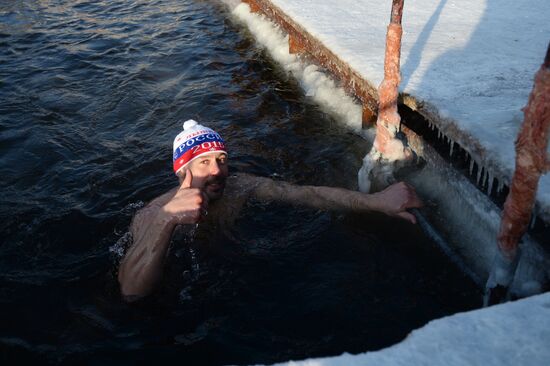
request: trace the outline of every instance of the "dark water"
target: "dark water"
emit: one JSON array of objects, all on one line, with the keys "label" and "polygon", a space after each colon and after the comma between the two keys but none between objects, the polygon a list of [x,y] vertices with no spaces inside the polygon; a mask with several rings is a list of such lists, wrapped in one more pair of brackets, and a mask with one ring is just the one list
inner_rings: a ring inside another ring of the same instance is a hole
[{"label": "dark water", "polygon": [[185,119],[195,118],[219,131],[229,144],[232,171],[244,171],[306,184],[320,184],[355,188],[355,175],[368,148],[363,140],[341,128],[337,122],[305,97],[295,81],[273,63],[217,1],[162,0],[150,1],[0,1],[0,341],[0,364],[8,365],[28,362],[101,365],[180,361],[187,365],[264,363],[378,349],[397,342],[431,319],[480,306],[478,289],[450,263],[416,227],[380,216],[330,213],[274,204],[249,203],[232,232],[232,239],[199,226],[195,243],[184,243],[172,254],[164,283],[149,301],[130,306],[120,301],[116,280],[117,242],[125,233],[135,208],[176,184],[171,168],[171,143]]}]

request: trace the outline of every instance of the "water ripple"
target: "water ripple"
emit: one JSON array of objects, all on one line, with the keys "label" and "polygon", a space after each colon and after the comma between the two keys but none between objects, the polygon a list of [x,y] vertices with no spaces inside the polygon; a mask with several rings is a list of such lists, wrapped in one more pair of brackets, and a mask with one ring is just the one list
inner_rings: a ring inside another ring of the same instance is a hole
[{"label": "water ripple", "polygon": [[[0,347],[15,359],[31,354],[53,363],[88,364],[93,355],[102,354],[114,364],[153,362],[162,364],[182,358],[192,364],[226,364],[269,363],[316,354],[364,350],[366,337],[363,329],[372,329],[364,303],[378,310],[373,301],[401,288],[423,290],[417,282],[406,283],[401,267],[415,274],[417,250],[370,256],[381,246],[363,217],[350,225],[340,216],[273,205],[251,205],[232,232],[213,233],[213,228],[198,229],[196,243],[184,243],[178,252],[183,253],[166,276],[170,279],[149,304],[133,307],[120,303],[112,251],[119,257],[128,241],[127,232],[134,210],[177,183],[171,169],[172,139],[184,120],[194,117],[222,133],[229,145],[232,171],[245,171],[301,183],[338,185],[351,188],[365,148],[362,139],[348,133],[306,98],[295,81],[254,44],[248,34],[228,20],[229,14],[218,1],[180,0],[49,0],[41,1],[0,1],[0,240]],[[382,341],[372,340],[371,347],[387,345],[410,332],[414,311],[403,312],[398,301],[389,308],[399,316],[397,329]],[[460,300],[460,286],[451,282],[448,309],[463,309],[471,304]],[[440,278],[439,268],[419,258],[418,267],[432,269],[428,276]],[[377,282],[395,272],[397,285]],[[442,306],[424,300],[422,308],[433,306],[438,315]],[[418,234],[404,231],[408,243],[416,241]],[[165,362],[157,360],[159,348],[167,352]],[[387,234],[404,230],[393,222]],[[133,359],[118,359],[139,348]],[[186,272],[194,280],[182,286]],[[400,266],[405,257],[413,264]],[[400,243],[404,238],[395,238],[388,243]],[[222,234],[238,238],[237,242],[229,240]]]}]

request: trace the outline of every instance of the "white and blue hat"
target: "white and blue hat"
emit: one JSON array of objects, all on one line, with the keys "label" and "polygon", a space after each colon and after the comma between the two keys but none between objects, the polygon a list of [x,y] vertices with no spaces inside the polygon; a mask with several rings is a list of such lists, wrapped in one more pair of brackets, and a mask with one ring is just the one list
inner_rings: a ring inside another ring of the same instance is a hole
[{"label": "white and blue hat", "polygon": [[176,136],[173,145],[173,167],[175,174],[186,165],[199,156],[214,152],[222,152],[227,154],[225,150],[225,144],[220,135],[213,130],[200,124],[194,120],[188,120],[183,125],[183,131]]}]

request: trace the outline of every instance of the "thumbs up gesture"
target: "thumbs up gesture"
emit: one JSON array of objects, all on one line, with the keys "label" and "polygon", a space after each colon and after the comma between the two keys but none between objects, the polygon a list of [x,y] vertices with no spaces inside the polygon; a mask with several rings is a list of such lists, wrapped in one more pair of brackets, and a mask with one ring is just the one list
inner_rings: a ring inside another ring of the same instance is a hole
[{"label": "thumbs up gesture", "polygon": [[193,177],[191,171],[187,170],[184,178],[180,186],[173,197],[163,206],[163,211],[167,216],[171,223],[176,224],[194,224],[200,221],[202,217],[206,212],[208,205],[208,200],[205,194],[198,188],[192,188],[192,181]]},{"label": "thumbs up gesture", "polygon": [[191,188],[193,176],[192,177],[192,172],[188,169],[185,174],[185,176],[181,184],[179,189],[186,189]]}]

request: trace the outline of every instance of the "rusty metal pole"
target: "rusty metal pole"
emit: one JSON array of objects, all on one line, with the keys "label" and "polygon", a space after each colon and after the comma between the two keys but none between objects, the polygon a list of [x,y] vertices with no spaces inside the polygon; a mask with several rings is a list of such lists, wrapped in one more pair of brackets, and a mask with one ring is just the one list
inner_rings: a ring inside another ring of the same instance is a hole
[{"label": "rusty metal pole", "polygon": [[406,147],[403,141],[396,138],[400,125],[401,120],[397,108],[400,79],[400,61],[402,30],[401,24],[404,4],[404,0],[393,0],[390,22],[387,29],[386,44],[384,63],[384,77],[378,89],[379,98],[375,140],[369,153],[364,157],[362,166],[358,173],[358,180],[359,190],[363,192],[370,192],[382,190],[395,181],[393,173],[396,167],[395,163],[412,161],[413,154],[410,148]]},{"label": "rusty metal pole", "polygon": [[256,0],[243,0],[241,1],[249,5],[250,9],[250,12],[255,13],[262,11],[259,5]]},{"label": "rusty metal pole", "polygon": [[485,305],[502,302],[508,294],[508,290],[513,278],[518,259],[518,244],[521,238],[527,230],[534,207],[538,183],[540,176],[550,169],[550,162],[547,155],[548,140],[550,133],[550,44],[549,44],[544,62],[536,74],[533,88],[526,106],[523,110],[524,114],[524,120],[516,141],[516,165],[509,193],[505,201],[500,229],[498,236],[498,251],[491,275],[486,286]]},{"label": "rusty metal pole", "polygon": [[379,105],[376,135],[374,143],[374,147],[383,155],[393,153],[388,150],[394,146],[388,142],[394,138],[399,129],[400,119],[397,108],[398,96],[398,90],[400,82],[400,59],[402,32],[402,28],[401,24],[404,4],[404,0],[393,0],[391,14],[390,23],[387,30],[385,55],[384,64],[384,78],[378,89],[379,99]]}]

